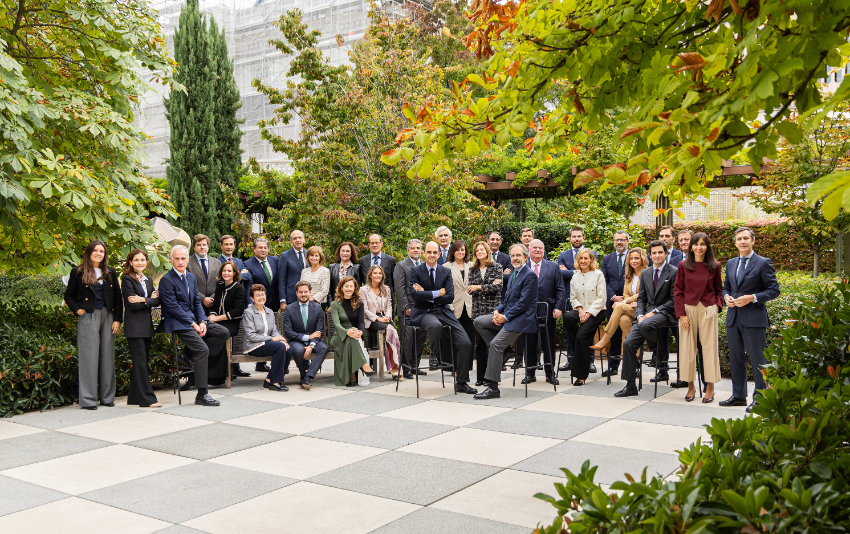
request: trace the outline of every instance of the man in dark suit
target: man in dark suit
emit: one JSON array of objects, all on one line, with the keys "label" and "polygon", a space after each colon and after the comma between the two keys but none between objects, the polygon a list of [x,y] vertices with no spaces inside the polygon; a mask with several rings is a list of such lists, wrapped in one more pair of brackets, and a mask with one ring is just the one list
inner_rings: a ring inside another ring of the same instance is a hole
[{"label": "man in dark suit", "polygon": [[[625,267],[627,262],[629,239],[628,234],[623,230],[615,232],[613,237],[615,251],[603,257],[601,264],[601,269],[606,281],[607,293],[607,316],[610,320],[614,304],[622,301],[625,281]],[[602,373],[602,377],[614,376],[618,374],[621,353],[622,335],[621,329],[617,329],[616,333],[612,337],[609,352],[609,369]]]},{"label": "man in dark suit", "polygon": [[[411,269],[409,286],[414,306],[411,312],[410,325],[426,329],[432,352],[439,361],[441,352],[447,349],[448,343],[453,343],[456,350],[455,364],[457,369],[455,391],[474,395],[478,391],[468,385],[470,360],[472,344],[450,306],[454,301],[454,286],[450,269],[436,264],[440,256],[439,246],[432,241],[425,245],[425,263]],[[442,333],[444,325],[450,327],[452,340],[443,340]],[[447,342],[441,346],[441,341]]]},{"label": "man in dark suit", "polygon": [[[323,362],[328,351],[328,347],[322,340],[325,320],[324,312],[319,303],[310,301],[311,291],[311,284],[306,281],[299,281],[296,285],[296,294],[297,302],[291,303],[283,313],[283,333],[292,349],[294,358],[300,374],[299,387],[306,390],[311,390],[310,380],[314,379]],[[287,360],[285,367],[290,366]],[[309,363],[309,367],[305,364],[305,360]]]},{"label": "man in dark suit", "polygon": [[766,330],[769,326],[769,319],[765,303],[780,296],[780,288],[770,259],[758,255],[753,251],[754,233],[750,228],[742,227],[735,231],[735,244],[739,252],[739,257],[728,260],[725,265],[726,273],[723,290],[723,296],[728,308],[726,325],[733,389],[732,397],[720,402],[720,406],[742,406],[747,404],[747,355],[752,367],[755,384],[755,391],[752,402],[747,408],[747,412],[751,412],[760,391],[766,387],[763,377],[760,371],[761,367],[767,363],[763,353],[766,346]]},{"label": "man in dark suit", "polygon": [[[254,283],[263,285],[266,291],[267,303],[270,303],[270,309],[274,309],[274,303],[279,302],[278,295],[278,257],[273,256],[269,256],[269,242],[264,238],[256,238],[253,243],[253,248],[254,256],[244,262],[244,266],[251,273]],[[255,367],[256,372],[270,372],[270,368],[266,362],[258,362]]]},{"label": "man in dark suit", "polygon": [[[278,289],[277,293],[280,305],[280,310],[284,312],[287,302],[296,302],[297,298],[295,294],[295,284],[301,280],[301,275],[302,271],[307,265],[306,250],[304,249],[305,237],[302,231],[298,230],[293,230],[290,235],[290,242],[292,247],[280,254],[278,264],[279,268],[277,280],[277,285]],[[268,301],[273,308],[273,301],[269,298]]]},{"label": "man in dark suit", "polygon": [[500,251],[501,244],[503,243],[503,239],[500,233],[496,231],[491,231],[487,237],[487,242],[490,248],[490,251],[494,261],[502,266],[504,274],[509,274],[513,269],[510,256]]},{"label": "man in dark suit", "polygon": [[664,242],[668,250],[666,261],[666,263],[678,268],[681,261],[684,261],[684,256],[683,251],[675,249],[676,242],[674,237],[675,235],[675,230],[673,226],[665,225],[659,230],[658,239]]},{"label": "man in dark suit", "polygon": [[400,337],[403,367],[405,379],[413,379],[415,374],[427,376],[427,372],[418,369],[426,337],[426,332],[422,330],[417,330],[415,338],[409,324],[413,302],[410,290],[409,280],[411,269],[423,262],[421,258],[422,247],[420,239],[410,239],[407,244],[407,258],[397,263],[394,272],[394,288],[397,299],[398,332]]},{"label": "man in dark suit", "polygon": [[[635,382],[638,363],[637,352],[646,340],[653,352],[659,350],[660,335],[658,330],[667,327],[675,327],[677,323],[674,305],[674,295],[673,291],[677,269],[666,262],[667,254],[666,244],[659,240],[654,240],[649,244],[650,254],[653,265],[641,273],[640,284],[636,313],[636,321],[623,345],[623,361],[622,378],[628,382],[622,390],[614,394],[615,397],[626,397],[639,395]],[[660,362],[666,362],[667,358],[663,354],[658,357]]]},{"label": "man in dark suit", "polygon": [[[557,385],[559,381],[553,374],[555,362],[554,355],[556,320],[562,316],[565,306],[565,292],[563,280],[558,264],[545,258],[545,246],[541,240],[534,239],[529,242],[529,257],[528,266],[538,279],[537,303],[546,302],[548,306],[547,327],[547,340],[542,341],[544,348],[544,370],[547,382]],[[526,334],[522,337],[527,338],[529,351],[526,357],[526,367],[537,367],[539,360],[538,340],[539,336],[535,334]],[[535,369],[527,369],[522,384],[536,382]]]},{"label": "man in dark suit", "polygon": [[202,305],[206,314],[210,314],[210,309],[213,303],[217,282],[217,278],[221,264],[218,260],[209,256],[209,239],[206,235],[198,234],[193,237],[193,248],[195,253],[189,258],[188,271],[194,275],[197,280],[198,286],[198,290],[202,300]]},{"label": "man in dark suit", "polygon": [[538,290],[538,278],[528,265],[528,251],[522,244],[513,244],[509,250],[514,269],[509,278],[500,303],[492,314],[479,316],[474,321],[474,326],[489,348],[487,368],[485,378],[488,382],[488,388],[483,392],[474,396],[475,399],[482,400],[500,398],[499,385],[505,350],[523,334],[537,335],[537,314],[536,309]]},{"label": "man in dark suit", "polygon": [[[236,244],[235,237],[230,235],[222,235],[220,238],[220,246],[222,251],[222,255],[218,259],[222,266],[227,261],[235,263],[240,274],[240,279],[247,291],[253,283],[253,278],[249,270],[245,268],[242,260],[234,255]],[[247,377],[251,374],[241,370],[239,363],[231,363],[232,368],[231,373],[233,377]]]},{"label": "man in dark suit", "polygon": [[452,240],[452,231],[445,226],[440,226],[435,232],[435,237],[439,245],[439,257],[437,263],[438,265],[442,265],[448,261],[448,252],[449,252]]},{"label": "man in dark suit", "polygon": [[[573,310],[570,301],[570,285],[575,269],[575,260],[578,254],[584,247],[585,237],[582,227],[573,227],[570,231],[570,236],[571,248],[560,253],[557,262],[559,265],[565,286],[566,303],[565,308],[565,312]],[[568,332],[566,336],[567,345],[566,350],[568,357],[567,363],[559,368],[560,371],[570,371],[571,365],[573,342]],[[589,372],[596,373],[597,371],[595,364],[591,361]],[[595,258],[598,257],[594,251]]]},{"label": "man in dark suit", "polygon": [[184,246],[178,245],[171,249],[171,260],[173,268],[162,277],[159,286],[162,318],[161,326],[165,334],[175,333],[192,356],[192,364],[194,371],[194,382],[198,392],[194,404],[205,406],[218,406],[221,404],[208,394],[208,364],[209,354],[218,354],[229,338],[229,333],[226,328],[215,323],[207,323],[207,317],[203,310],[195,276],[187,271],[189,259],[188,249]]},{"label": "man in dark suit", "polygon": [[387,285],[391,292],[391,299],[394,292],[394,272],[397,262],[395,258],[382,252],[383,242],[382,237],[378,234],[373,234],[369,236],[369,245],[370,253],[359,259],[360,271],[365,279],[369,269],[374,265],[382,267],[384,274],[384,279],[383,283]]}]

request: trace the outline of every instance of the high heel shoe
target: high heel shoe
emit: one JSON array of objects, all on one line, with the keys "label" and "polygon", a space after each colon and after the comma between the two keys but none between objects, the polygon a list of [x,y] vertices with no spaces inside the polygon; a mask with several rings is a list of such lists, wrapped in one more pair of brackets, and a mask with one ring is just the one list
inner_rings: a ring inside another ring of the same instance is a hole
[{"label": "high heel shoe", "polygon": [[605,351],[609,350],[611,346],[611,342],[607,341],[606,343],[602,344],[600,339],[600,342],[596,344],[589,347],[590,349],[597,350]]},{"label": "high heel shoe", "polygon": [[686,393],[685,400],[687,402],[691,402],[695,400],[695,391],[694,394],[689,396]]},{"label": "high heel shoe", "polygon": [[714,395],[713,395],[709,398],[705,398],[705,396],[702,400],[702,403],[712,403],[714,400]]},{"label": "high heel shoe", "polygon": [[377,374],[377,371],[373,370],[369,371],[366,371],[361,368],[361,370],[365,376],[369,377],[373,376]]}]

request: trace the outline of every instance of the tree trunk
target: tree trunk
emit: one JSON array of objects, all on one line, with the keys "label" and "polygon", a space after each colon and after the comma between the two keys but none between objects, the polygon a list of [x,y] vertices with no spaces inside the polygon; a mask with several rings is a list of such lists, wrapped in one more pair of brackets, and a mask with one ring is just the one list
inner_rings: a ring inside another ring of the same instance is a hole
[{"label": "tree trunk", "polygon": [[813,248],[814,253],[813,258],[813,271],[812,278],[818,278],[819,274],[820,267],[819,262],[820,264],[820,245],[816,244]]}]

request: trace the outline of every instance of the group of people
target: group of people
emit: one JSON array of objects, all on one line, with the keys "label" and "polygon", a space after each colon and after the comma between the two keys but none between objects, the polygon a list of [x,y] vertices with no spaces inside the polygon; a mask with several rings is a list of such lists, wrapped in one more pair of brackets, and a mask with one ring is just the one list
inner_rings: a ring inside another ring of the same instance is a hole
[{"label": "group of people", "polygon": [[[570,371],[574,386],[581,386],[594,371],[593,350],[608,351],[610,375],[618,372],[620,360],[626,385],[615,397],[635,396],[640,347],[648,343],[659,367],[657,380],[666,380],[668,334],[678,335],[681,375],[688,388],[686,400],[694,400],[697,353],[701,354],[706,391],[703,402],[713,402],[715,383],[720,380],[716,319],[724,304],[729,308],[727,325],[734,392],[722,405],[747,405],[746,374],[747,356],[755,370],[764,363],[767,321],[765,302],[780,294],[770,260],[753,253],[754,233],[747,227],[734,232],[740,257],[727,261],[725,283],[707,235],[683,229],[677,236],[679,250],[673,247],[674,229],[666,226],[647,249],[629,247],[629,235],[621,230],[613,236],[614,251],[598,262],[597,254],[584,246],[584,231],[577,226],[570,231],[571,246],[554,262],[547,259],[544,245],[529,228],[522,229],[521,240],[502,253],[502,236],[495,230],[469,247],[443,226],[434,233],[435,241],[409,240],[403,261],[383,253],[383,238],[377,233],[368,237],[369,253],[358,259],[356,245],[341,242],[329,267],[322,247],[305,248],[305,235],[298,229],[289,234],[291,247],[278,257],[269,255],[269,241],[260,237],[253,242],[253,257],[243,261],[233,255],[237,241],[230,235],[220,237],[221,257],[211,258],[209,237],[193,236],[193,255],[182,245],[171,249],[171,268],[156,287],[145,273],[148,257],[143,249],[132,250],[124,262],[122,279],[108,263],[107,245],[97,240],[87,246],[81,264],[72,271],[65,296],[66,305],[79,316],[78,336],[81,408],[97,410],[98,382],[101,405],[115,405],[114,345],[122,321],[133,364],[128,405],[159,406],[148,377],[147,363],[153,331],[152,309],[161,308],[160,332],[176,334],[185,347],[180,359],[194,370],[184,388],[197,388],[196,405],[219,406],[207,387],[225,382],[229,369],[233,377],[250,376],[226,358],[226,343],[243,327],[243,353],[272,361],[258,364],[256,370],[268,373],[263,386],[271,391],[288,391],[283,379],[293,359],[299,372],[299,387],[308,391],[330,348],[334,351],[334,377],[336,385],[357,386],[357,373],[374,376],[363,336],[367,332],[384,333],[385,364],[397,381],[427,374],[420,363],[426,337],[431,348],[428,370],[452,368],[456,391],[482,399],[498,398],[501,374],[510,358],[527,371],[523,383],[535,382],[541,351],[546,381],[558,385],[555,366],[556,319],[563,318],[567,336],[568,362],[559,370]],[[476,387],[486,386],[481,393],[469,384],[473,353],[476,364]],[[334,333],[324,342],[326,309]],[[755,373],[757,390],[765,387],[760,373]],[[593,343],[605,318],[608,322],[600,339]],[[278,331],[278,311],[283,332]]]}]

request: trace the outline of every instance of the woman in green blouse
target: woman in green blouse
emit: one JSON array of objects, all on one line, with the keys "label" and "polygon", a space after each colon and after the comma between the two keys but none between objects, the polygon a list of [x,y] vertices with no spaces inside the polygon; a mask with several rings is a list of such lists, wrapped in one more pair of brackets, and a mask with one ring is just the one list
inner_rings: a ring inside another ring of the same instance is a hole
[{"label": "woman in green blouse", "polygon": [[360,301],[357,280],[351,276],[345,276],[339,283],[335,292],[335,298],[330,307],[331,316],[335,329],[334,334],[329,344],[334,352],[334,366],[335,384],[339,386],[345,385],[348,387],[357,386],[356,370],[361,368],[366,376],[372,376],[377,373],[371,369],[364,353],[365,349],[361,339],[365,330],[364,317],[364,307]]}]

